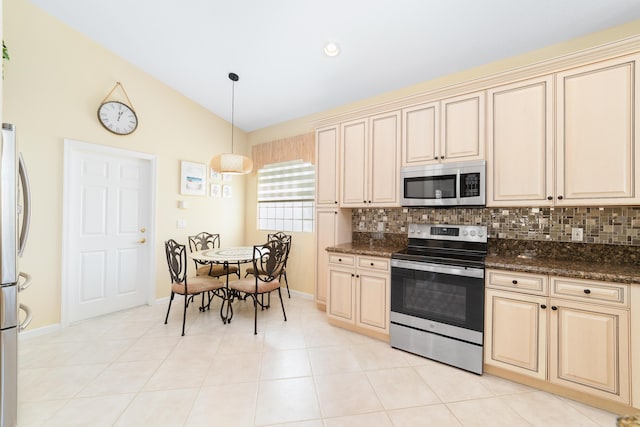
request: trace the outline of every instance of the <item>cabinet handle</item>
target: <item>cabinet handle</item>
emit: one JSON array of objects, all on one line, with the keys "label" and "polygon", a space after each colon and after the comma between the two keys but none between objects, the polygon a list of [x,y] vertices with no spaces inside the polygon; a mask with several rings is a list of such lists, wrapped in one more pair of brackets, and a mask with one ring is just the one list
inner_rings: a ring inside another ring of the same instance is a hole
[{"label": "cabinet handle", "polygon": [[357,275],[356,274],[356,278],[359,278],[361,276]]},{"label": "cabinet handle", "polygon": [[339,202],[335,201],[334,200],[334,204],[337,204]]},{"label": "cabinet handle", "polygon": [[342,259],[340,258],[337,260],[340,262],[342,262]]},{"label": "cabinet handle", "polygon": [[440,159],[444,159],[445,157],[444,156],[440,156]]},{"label": "cabinet handle", "polygon": [[552,310],[556,311],[557,310],[558,310],[557,306],[552,306],[552,308],[551,306]]},{"label": "cabinet handle", "polygon": [[548,196],[547,199],[547,200],[551,200],[554,198],[552,196]]},{"label": "cabinet handle", "polygon": [[371,199],[370,201],[369,199],[368,203],[372,203]]},{"label": "cabinet handle", "polygon": [[544,304],[543,304],[539,307],[542,309],[546,309],[548,307]]},{"label": "cabinet handle", "polygon": [[586,294],[590,294],[591,292],[591,290],[589,289],[584,289],[584,293]]},{"label": "cabinet handle", "polygon": [[559,195],[561,196],[558,196],[558,199],[561,200],[563,199],[563,196]]},{"label": "cabinet handle", "polygon": [[[374,264],[372,261],[370,264],[373,268]],[[586,291],[585,290],[585,292],[586,292]]]},{"label": "cabinet handle", "polygon": [[434,160],[438,160],[438,156],[436,156],[435,155]]},{"label": "cabinet handle", "polygon": [[514,279],[513,281],[512,279],[512,284],[517,285],[518,283],[518,281]]},{"label": "cabinet handle", "polygon": [[352,273],[351,276],[352,277],[356,276]]}]

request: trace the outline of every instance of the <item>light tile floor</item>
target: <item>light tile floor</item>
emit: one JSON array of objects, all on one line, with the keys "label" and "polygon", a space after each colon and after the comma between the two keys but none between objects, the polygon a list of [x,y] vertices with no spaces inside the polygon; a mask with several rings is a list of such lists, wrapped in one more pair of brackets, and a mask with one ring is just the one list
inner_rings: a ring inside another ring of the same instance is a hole
[{"label": "light tile floor", "polygon": [[328,325],[324,313],[317,310],[313,301],[296,295],[285,299],[288,321],[284,322],[276,295],[272,308],[258,313],[258,335],[253,336],[253,307],[249,300],[234,302],[235,315],[231,324],[224,325],[218,316],[219,299],[211,311],[200,313],[194,304],[188,310],[186,336],[181,337],[182,296],[174,302],[168,326],[163,324],[167,304],[145,306],[86,321],[52,334],[21,340],[19,351],[19,426],[26,426],[283,426],[309,427],[446,426],[615,426],[617,416],[600,410],[489,375],[479,376],[390,348],[388,344]]}]

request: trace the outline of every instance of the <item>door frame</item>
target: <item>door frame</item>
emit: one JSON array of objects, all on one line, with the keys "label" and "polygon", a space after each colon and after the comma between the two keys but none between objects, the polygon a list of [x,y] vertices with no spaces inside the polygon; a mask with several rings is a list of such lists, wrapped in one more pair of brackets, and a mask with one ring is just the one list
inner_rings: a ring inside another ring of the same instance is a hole
[{"label": "door frame", "polygon": [[149,165],[149,174],[148,178],[149,186],[149,223],[148,228],[151,232],[148,236],[148,244],[143,246],[147,249],[148,267],[146,274],[148,282],[144,289],[146,304],[151,305],[155,303],[156,262],[155,252],[156,240],[156,225],[157,165],[157,156],[150,154],[64,138],[63,179],[63,201],[62,212],[63,216],[62,233],[61,299],[61,324],[63,328],[69,326],[69,300],[71,296],[67,284],[70,277],[70,264],[73,259],[70,249],[70,240],[69,233],[71,229],[69,212],[71,208],[69,205],[70,201],[71,187],[74,183],[71,179],[69,165],[71,164],[72,154],[79,151],[131,158],[147,161]]}]

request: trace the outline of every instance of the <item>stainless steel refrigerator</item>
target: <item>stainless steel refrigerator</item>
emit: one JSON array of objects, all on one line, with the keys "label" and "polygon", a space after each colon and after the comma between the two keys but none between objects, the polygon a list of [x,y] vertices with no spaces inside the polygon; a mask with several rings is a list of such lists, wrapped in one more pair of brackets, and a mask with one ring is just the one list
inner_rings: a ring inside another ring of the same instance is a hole
[{"label": "stainless steel refrigerator", "polygon": [[[26,327],[31,320],[31,313],[28,307],[18,303],[18,293],[27,288],[31,282],[31,276],[18,270],[18,259],[24,250],[30,222],[30,191],[23,159],[17,150],[15,126],[10,124],[3,124],[0,142],[0,300],[0,427],[14,427],[17,423],[18,332]],[[25,312],[23,322],[19,321],[21,310]]]}]

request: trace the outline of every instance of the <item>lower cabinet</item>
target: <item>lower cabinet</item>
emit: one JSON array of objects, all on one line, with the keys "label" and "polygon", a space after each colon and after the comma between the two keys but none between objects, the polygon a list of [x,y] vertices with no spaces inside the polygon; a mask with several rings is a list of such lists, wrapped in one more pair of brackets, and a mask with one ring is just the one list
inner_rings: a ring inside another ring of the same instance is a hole
[{"label": "lower cabinet", "polygon": [[[495,270],[487,270],[486,281],[485,342],[485,364],[530,377],[546,381],[552,384],[614,402],[630,405],[630,334],[629,285]],[[530,286],[537,282],[541,286]]]},{"label": "lower cabinet", "polygon": [[390,266],[389,259],[376,257],[334,253],[329,253],[328,278],[327,314],[332,324],[341,326],[380,338],[388,338],[389,328],[390,296]]}]

